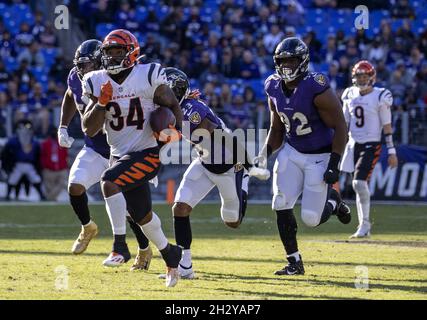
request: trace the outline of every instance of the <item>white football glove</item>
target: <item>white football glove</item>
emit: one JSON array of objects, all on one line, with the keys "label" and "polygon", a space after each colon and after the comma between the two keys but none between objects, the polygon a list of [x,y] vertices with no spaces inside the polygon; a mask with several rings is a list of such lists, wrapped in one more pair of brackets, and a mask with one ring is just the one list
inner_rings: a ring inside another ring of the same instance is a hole
[{"label": "white football glove", "polygon": [[270,177],[270,172],[268,169],[254,166],[250,168],[248,172],[249,176],[254,177],[260,180],[268,180]]},{"label": "white football glove", "polygon": [[253,162],[254,166],[259,168],[266,169],[267,167],[267,159],[266,157],[262,155],[259,155],[253,158]]},{"label": "white football glove", "polygon": [[74,138],[70,137],[69,137],[68,133],[67,128],[63,127],[60,127],[58,130],[58,142],[61,147],[70,148],[73,142],[74,142]]},{"label": "white football glove", "polygon": [[151,183],[152,183],[156,189],[158,186],[158,178],[157,176],[155,177],[148,182]]}]

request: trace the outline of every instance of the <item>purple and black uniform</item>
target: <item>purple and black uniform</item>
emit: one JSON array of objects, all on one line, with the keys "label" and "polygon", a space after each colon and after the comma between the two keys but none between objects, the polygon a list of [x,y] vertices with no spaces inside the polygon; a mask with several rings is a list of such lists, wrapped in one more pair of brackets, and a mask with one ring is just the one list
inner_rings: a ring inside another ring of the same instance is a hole
[{"label": "purple and black uniform", "polygon": [[[190,126],[190,136],[197,127],[198,127],[205,118],[217,125],[217,129],[227,130],[227,129],[224,123],[203,101],[196,99],[186,99],[181,103],[181,107],[183,114],[183,120],[189,122]],[[229,170],[236,163],[231,163],[224,161],[226,157],[232,155],[232,153],[225,150],[225,146],[221,146],[222,154],[220,155],[215,155],[214,152],[215,149],[214,144],[215,138],[212,134],[211,139],[212,139],[210,157],[210,163],[206,163],[202,161],[202,165],[211,172],[217,174],[221,174]],[[199,141],[192,141],[196,143]]]},{"label": "purple and black uniform", "polygon": [[[82,84],[77,72],[76,66],[70,71],[68,76],[67,83],[73,95],[75,103],[79,111],[81,116],[84,114],[85,107],[89,101],[82,101]],[[109,159],[110,155],[110,147],[107,142],[106,135],[100,131],[100,132],[93,137],[89,137],[88,135],[84,134],[85,145],[104,157],[104,158]]]},{"label": "purple and black uniform", "polygon": [[286,142],[298,151],[302,153],[311,154],[331,152],[334,131],[323,122],[317,109],[314,103],[315,97],[330,88],[328,78],[324,75],[320,73],[307,73],[304,77],[298,84],[297,88],[287,96],[282,87],[282,80],[280,76],[276,74],[271,75],[265,82],[265,91],[273,103],[276,111],[280,117],[286,128]]}]

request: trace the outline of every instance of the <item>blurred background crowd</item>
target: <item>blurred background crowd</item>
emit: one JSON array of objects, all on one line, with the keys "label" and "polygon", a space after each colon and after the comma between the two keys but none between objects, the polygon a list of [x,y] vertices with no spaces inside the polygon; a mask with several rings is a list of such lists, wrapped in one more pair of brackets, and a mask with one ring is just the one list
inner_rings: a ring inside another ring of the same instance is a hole
[{"label": "blurred background crowd", "polygon": [[[354,9],[361,2],[350,0],[162,0],[70,0],[66,1],[46,0],[0,0],[0,138],[8,139],[16,132],[17,124],[30,119],[33,132],[38,141],[47,138],[59,121],[60,107],[75,50],[81,41],[91,38],[101,39],[110,31],[117,28],[126,28],[138,37],[145,62],[155,61],[167,66],[177,66],[189,75],[192,87],[200,89],[203,98],[222,118],[230,128],[266,128],[269,122],[267,105],[263,87],[264,80],[274,71],[272,55],[278,42],[288,36],[300,36],[310,48],[310,70],[327,74],[338,96],[351,84],[351,68],[359,59],[369,59],[377,69],[377,85],[390,89],[394,96],[393,119],[396,143],[427,145],[427,0],[369,0],[369,23],[366,29],[356,30]],[[70,31],[58,30],[54,27],[55,5],[66,4],[70,14]],[[70,135],[76,138],[82,137],[79,119],[77,115],[70,128]]]}]

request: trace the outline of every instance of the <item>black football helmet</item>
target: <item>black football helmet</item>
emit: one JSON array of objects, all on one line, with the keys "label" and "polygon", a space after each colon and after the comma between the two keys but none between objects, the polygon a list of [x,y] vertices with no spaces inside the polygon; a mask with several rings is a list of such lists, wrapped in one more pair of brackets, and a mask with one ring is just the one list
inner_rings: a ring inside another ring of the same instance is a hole
[{"label": "black football helmet", "polygon": [[275,67],[277,72],[285,82],[289,82],[295,80],[299,76],[304,73],[308,71],[309,57],[309,52],[308,48],[304,42],[300,39],[296,37],[289,37],[281,41],[277,46],[274,53],[273,60],[274,58]]},{"label": "black football helmet", "polygon": [[180,104],[187,97],[190,92],[190,84],[187,75],[182,71],[176,68],[170,67],[164,69],[167,77],[169,87],[171,88]]},{"label": "black football helmet", "polygon": [[95,39],[91,39],[85,41],[77,48],[73,62],[77,69],[77,74],[81,80],[85,74],[91,71],[100,69],[101,65],[101,48],[102,42]]}]

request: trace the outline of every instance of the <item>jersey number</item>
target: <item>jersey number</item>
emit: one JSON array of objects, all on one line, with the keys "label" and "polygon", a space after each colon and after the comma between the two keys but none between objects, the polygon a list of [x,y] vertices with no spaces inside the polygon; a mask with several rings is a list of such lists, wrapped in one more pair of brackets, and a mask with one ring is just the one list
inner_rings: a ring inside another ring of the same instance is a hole
[{"label": "jersey number", "polygon": [[356,121],[356,126],[359,127],[359,128],[364,126],[364,110],[361,106],[357,106],[356,108],[355,106],[355,116],[357,120]]},{"label": "jersey number", "polygon": [[[139,98],[131,98],[129,106],[129,112],[126,118],[126,126],[136,126],[138,130],[143,130],[143,125],[144,119],[143,110]],[[119,104],[115,102],[109,102],[106,107],[108,112],[109,111],[114,108],[114,113],[112,116],[115,120],[110,121],[110,126],[113,130],[118,131],[122,130],[125,124],[125,120],[123,116],[121,116],[121,110]]]},{"label": "jersey number", "polygon": [[[300,136],[312,133],[312,128],[308,125],[308,121],[306,116],[303,113],[297,112],[293,114],[292,119],[293,121],[297,120],[301,123],[296,128],[296,133],[299,137]],[[286,115],[285,113],[280,112],[279,115],[281,119],[281,120],[285,125],[287,133],[288,132],[290,131],[290,123],[289,119]]]}]

